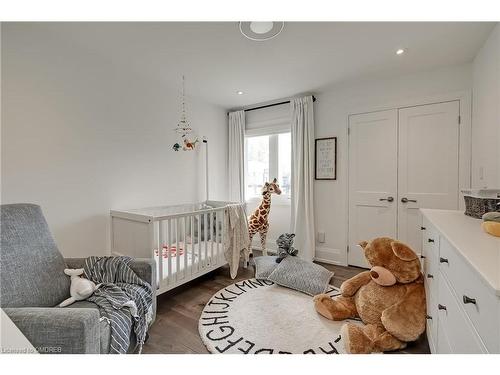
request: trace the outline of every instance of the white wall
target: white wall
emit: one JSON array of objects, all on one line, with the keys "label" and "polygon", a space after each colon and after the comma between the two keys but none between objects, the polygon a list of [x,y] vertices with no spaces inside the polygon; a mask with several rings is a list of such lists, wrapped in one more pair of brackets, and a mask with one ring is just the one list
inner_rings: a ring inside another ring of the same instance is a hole
[{"label": "white wall", "polygon": [[500,25],[497,25],[475,58],[473,64],[473,110],[472,145],[472,186],[476,188],[488,187],[493,188],[500,188]]},{"label": "white wall", "polygon": [[471,89],[472,65],[463,65],[382,80],[374,80],[336,86],[317,94],[317,100],[315,104],[315,138],[331,136],[338,137],[337,181],[315,181],[315,196],[316,230],[325,232],[326,236],[324,245],[317,243],[316,258],[343,264],[347,264],[347,224],[348,204],[347,197],[348,183],[347,156],[348,158],[347,121],[349,114],[384,108],[405,101],[420,100],[426,97]]},{"label": "white wall", "polygon": [[[108,217],[110,208],[128,208],[189,202],[204,196],[204,165],[202,152],[174,152],[171,148],[177,137],[173,130],[179,118],[179,90],[166,88],[160,81],[151,81],[111,64],[103,57],[58,38],[34,32],[22,24],[2,24],[2,203],[31,202],[41,205],[61,251],[66,256],[84,256],[107,253],[109,249]],[[190,98],[188,111],[194,128],[209,138],[211,146],[211,199],[226,199],[227,130],[225,110]]]}]

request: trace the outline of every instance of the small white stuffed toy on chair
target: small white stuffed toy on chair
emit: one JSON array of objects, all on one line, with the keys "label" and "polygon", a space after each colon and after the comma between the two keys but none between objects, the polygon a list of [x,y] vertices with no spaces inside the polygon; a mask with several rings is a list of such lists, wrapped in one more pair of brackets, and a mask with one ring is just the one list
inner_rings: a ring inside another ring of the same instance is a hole
[{"label": "small white stuffed toy on chair", "polygon": [[59,304],[59,307],[64,307],[69,305],[77,301],[84,300],[93,294],[95,290],[99,288],[100,284],[98,285],[91,281],[85,278],[79,276],[83,274],[84,270],[83,268],[81,269],[65,269],[64,272],[67,275],[71,277],[70,297]]}]

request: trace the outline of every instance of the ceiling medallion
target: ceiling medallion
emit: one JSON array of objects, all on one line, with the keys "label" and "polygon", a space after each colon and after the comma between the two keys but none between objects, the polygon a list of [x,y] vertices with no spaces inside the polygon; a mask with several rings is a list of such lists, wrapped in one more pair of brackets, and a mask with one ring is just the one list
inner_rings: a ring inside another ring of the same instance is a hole
[{"label": "ceiling medallion", "polygon": [[279,22],[261,21],[249,21],[243,22],[243,21],[239,23],[240,32],[247,38],[254,41],[264,41],[269,40],[275,37],[281,33],[284,27],[284,22],[280,21]]}]

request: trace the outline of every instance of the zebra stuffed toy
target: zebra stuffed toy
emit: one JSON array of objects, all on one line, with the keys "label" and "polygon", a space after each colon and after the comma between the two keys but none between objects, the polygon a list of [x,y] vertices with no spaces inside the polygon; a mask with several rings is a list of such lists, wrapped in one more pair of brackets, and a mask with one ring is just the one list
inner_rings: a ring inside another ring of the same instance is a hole
[{"label": "zebra stuffed toy", "polygon": [[278,257],[276,258],[276,262],[279,263],[286,257],[289,255],[294,256],[298,255],[298,250],[292,246],[294,240],[295,234],[291,233],[285,233],[280,235],[276,242],[278,247]]}]

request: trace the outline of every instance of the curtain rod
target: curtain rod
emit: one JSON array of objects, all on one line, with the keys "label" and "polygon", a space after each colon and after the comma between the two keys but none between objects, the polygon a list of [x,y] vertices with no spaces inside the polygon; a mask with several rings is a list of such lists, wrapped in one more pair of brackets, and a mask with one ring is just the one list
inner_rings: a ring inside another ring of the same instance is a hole
[{"label": "curtain rod", "polygon": [[[244,109],[244,112],[252,111],[255,110],[262,109],[279,105],[287,104],[291,102],[290,101],[291,100],[286,101],[270,104],[256,107],[247,109]],[[317,101],[316,100],[315,96],[312,96],[313,102]],[[229,115],[229,112],[226,114]]]}]

